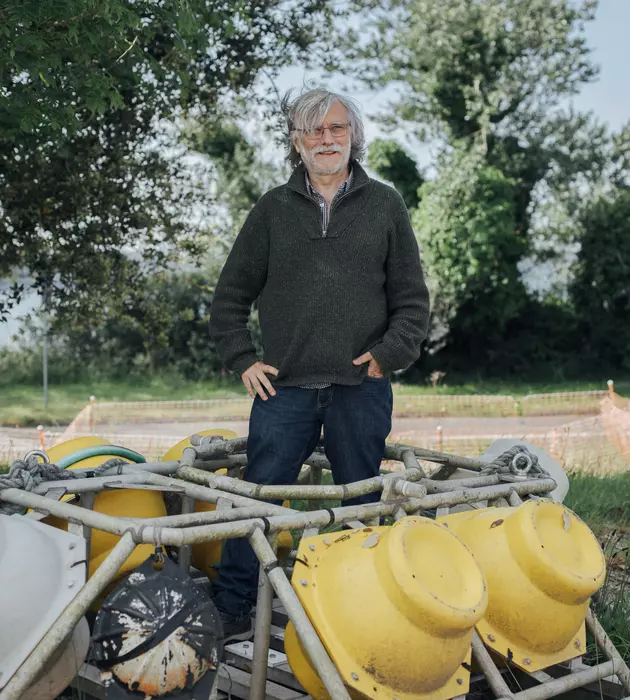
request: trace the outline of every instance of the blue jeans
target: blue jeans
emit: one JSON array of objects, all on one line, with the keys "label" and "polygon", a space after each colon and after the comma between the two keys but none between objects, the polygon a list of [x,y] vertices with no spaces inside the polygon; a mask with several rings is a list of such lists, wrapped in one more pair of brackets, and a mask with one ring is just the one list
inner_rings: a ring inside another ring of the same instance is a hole
[{"label": "blue jeans", "polygon": [[[358,386],[335,385],[324,389],[305,389],[294,387],[275,387],[277,394],[264,401],[257,396],[254,401],[250,418],[247,449],[248,465],[243,476],[246,481],[266,485],[295,483],[302,465],[315,449],[323,426],[325,453],[331,464],[333,479],[337,485],[378,476],[386,439],[391,430],[393,398],[390,380],[367,378]],[[224,542],[218,578],[213,586],[215,602],[220,611],[235,616],[249,613],[256,600],[259,567],[257,559],[247,539],[231,539]],[[344,501],[343,505],[365,504],[379,500],[381,494],[377,492]]]}]

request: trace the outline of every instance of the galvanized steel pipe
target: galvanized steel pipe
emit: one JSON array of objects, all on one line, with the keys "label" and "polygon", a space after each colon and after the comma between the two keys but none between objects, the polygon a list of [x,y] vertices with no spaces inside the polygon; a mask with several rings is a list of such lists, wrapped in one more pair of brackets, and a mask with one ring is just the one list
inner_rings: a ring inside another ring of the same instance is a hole
[{"label": "galvanized steel pipe", "polygon": [[294,626],[301,643],[316,671],[331,696],[332,700],[350,700],[350,696],[337,669],[329,657],[312,624],[283,570],[279,565],[272,549],[261,530],[257,528],[251,533],[250,542],[260,562],[262,569],[267,571],[267,575],[274,589],[284,605],[287,613]]},{"label": "galvanized steel pipe", "polygon": [[514,700],[546,700],[557,695],[582,687],[598,680],[606,678],[616,673],[616,667],[614,661],[610,660],[599,665],[546,682],[513,695]]},{"label": "galvanized steel pipe", "polygon": [[93,602],[110,582],[133,551],[136,545],[130,532],[126,532],[121,538],[92,576],[63,611],[0,693],[0,700],[20,700],[28,697],[25,693],[37,678],[43,667],[63,641],[67,638]]}]

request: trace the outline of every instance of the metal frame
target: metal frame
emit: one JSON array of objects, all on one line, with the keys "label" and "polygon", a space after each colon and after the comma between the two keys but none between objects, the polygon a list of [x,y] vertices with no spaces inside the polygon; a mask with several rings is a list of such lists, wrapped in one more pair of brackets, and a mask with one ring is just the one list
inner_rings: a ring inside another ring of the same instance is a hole
[{"label": "metal frame", "polygon": [[[32,493],[13,488],[0,491],[0,500],[66,519],[87,538],[93,527],[122,537],[118,543],[2,690],[0,700],[20,700],[48,660],[114,576],[139,543],[178,546],[180,567],[189,571],[191,544],[247,536],[261,564],[249,696],[250,700],[264,700],[269,697],[268,660],[273,619],[273,592],[278,596],[312,662],[333,700],[350,700],[348,692],[274,552],[278,532],[301,529],[306,537],[317,533],[319,528],[334,523],[353,528],[379,521],[382,516],[390,516],[397,520],[408,514],[430,511],[444,512],[456,505],[476,503],[520,505],[522,497],[549,494],[557,485],[552,478],[535,478],[506,483],[497,475],[477,476],[489,463],[398,444],[387,444],[384,459],[401,462],[401,469],[347,485],[321,485],[322,470],[331,467],[323,455],[317,451],[307,461],[308,469],[295,485],[264,486],[213,473],[218,464],[229,464],[234,473],[245,465],[246,437],[228,441],[212,436],[193,436],[180,461],[125,466],[110,476],[93,477],[90,470],[76,470],[78,478],[40,484]],[[630,697],[630,671],[591,611],[586,622],[607,661],[594,667],[583,667],[557,679],[544,673],[532,675],[541,684],[513,695],[481,639],[475,633],[472,652],[495,696],[512,700],[543,700],[615,674],[626,694]],[[94,493],[115,488],[138,488],[171,491],[182,495],[181,514],[146,519],[114,517],[90,510]],[[382,499],[372,504],[319,510],[316,502],[325,499],[342,499],[379,492]],[[306,499],[313,510],[301,512],[264,502],[260,499],[293,499]],[[215,511],[194,513],[195,500],[218,504]],[[61,488],[68,494],[80,494],[81,506],[59,500]],[[441,465],[429,478],[418,459]],[[467,470],[471,477],[445,481],[456,469]],[[301,697],[293,688],[291,697]]]}]

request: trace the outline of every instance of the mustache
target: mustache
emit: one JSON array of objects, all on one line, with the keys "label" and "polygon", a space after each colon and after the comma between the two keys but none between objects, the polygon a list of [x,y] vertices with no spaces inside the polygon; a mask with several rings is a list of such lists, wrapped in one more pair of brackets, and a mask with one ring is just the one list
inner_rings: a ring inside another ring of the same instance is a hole
[{"label": "mustache", "polygon": [[319,145],[310,150],[311,154],[316,154],[324,152],[343,152],[343,147],[338,144],[334,144],[329,146]]}]

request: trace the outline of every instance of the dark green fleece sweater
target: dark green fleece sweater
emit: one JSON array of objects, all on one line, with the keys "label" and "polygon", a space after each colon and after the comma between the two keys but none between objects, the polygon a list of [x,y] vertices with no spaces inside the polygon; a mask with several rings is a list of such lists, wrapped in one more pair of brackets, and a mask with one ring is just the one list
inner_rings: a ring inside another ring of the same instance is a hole
[{"label": "dark green fleece sweater", "polygon": [[[265,193],[253,208],[234,244],[220,276],[212,304],[210,319],[210,335],[225,366],[239,375],[259,359],[280,370],[274,384],[281,386],[298,386],[305,383],[328,382],[349,385],[361,383],[368,366],[355,367],[351,360],[370,350],[385,374],[408,367],[417,359],[428,328],[429,297],[420,262],[418,247],[404,202],[395,189],[368,177],[359,164],[353,161],[354,185],[333,206],[327,231],[323,230],[320,208],[306,190],[303,165],[296,168],[288,182]],[[251,306],[257,298],[265,356],[258,359],[247,324]]]}]

